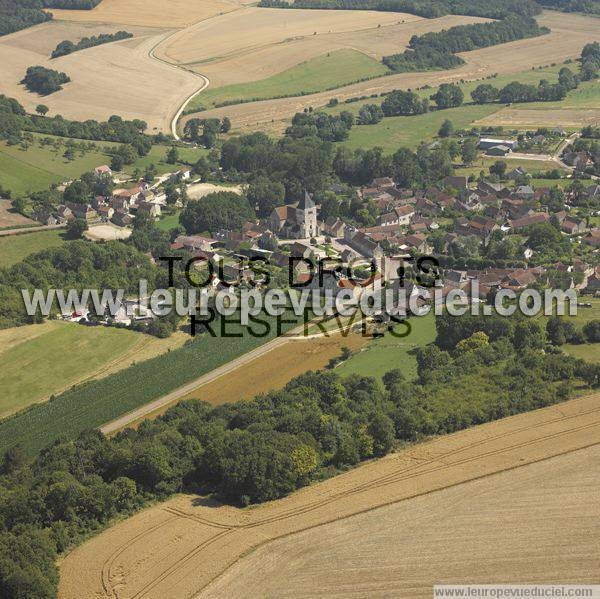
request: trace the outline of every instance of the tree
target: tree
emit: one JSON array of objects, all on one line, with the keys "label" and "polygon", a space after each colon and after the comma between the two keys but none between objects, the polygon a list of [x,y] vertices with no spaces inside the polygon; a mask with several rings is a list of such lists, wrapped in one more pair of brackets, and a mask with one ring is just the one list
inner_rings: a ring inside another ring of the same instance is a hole
[{"label": "tree", "polygon": [[45,105],[41,104],[38,104],[35,110],[39,115],[44,116],[49,112],[49,108]]},{"label": "tree", "polygon": [[472,139],[468,139],[463,142],[461,149],[461,157],[465,165],[469,165],[473,163],[477,157],[477,146],[476,142]]},{"label": "tree", "polygon": [[176,164],[179,160],[179,154],[177,149],[175,146],[171,146],[166,155],[166,162],[169,164]]},{"label": "tree", "polygon": [[222,133],[228,133],[231,129],[231,122],[229,118],[230,117],[224,117],[221,122],[221,124],[220,129]]},{"label": "tree", "polygon": [[571,70],[567,67],[563,67],[559,72],[559,79],[558,77],[559,84],[566,88],[567,90],[571,90],[577,88],[579,84],[578,80]]},{"label": "tree", "polygon": [[251,207],[255,209],[258,215],[263,218],[267,218],[271,213],[274,208],[283,204],[285,196],[285,188],[283,184],[277,181],[273,181],[263,176],[255,179],[250,185],[247,192],[247,198]]},{"label": "tree", "polygon": [[77,218],[68,222],[66,231],[67,235],[70,239],[78,239],[82,238],[83,234],[88,228],[87,222],[83,219]]},{"label": "tree", "polygon": [[393,116],[422,114],[428,111],[429,105],[427,99],[422,99],[414,92],[398,90],[392,92],[387,95],[381,105],[381,108],[385,116]]},{"label": "tree", "polygon": [[583,325],[583,333],[586,339],[590,343],[596,343],[600,342],[600,320],[592,320]]},{"label": "tree", "polygon": [[76,180],[67,186],[63,194],[64,201],[67,202],[82,204],[86,204],[90,201],[91,191],[88,185],[82,180]]},{"label": "tree", "polygon": [[446,119],[442,124],[438,132],[438,136],[444,138],[450,137],[454,132],[454,126],[452,122],[450,120]]},{"label": "tree", "polygon": [[244,222],[254,217],[254,212],[246,198],[233,192],[216,192],[211,193],[196,201],[190,202],[180,215],[180,222],[185,228],[188,234],[194,234],[206,231],[215,232],[220,229],[239,230]]},{"label": "tree", "polygon": [[477,331],[467,338],[462,340],[457,344],[456,349],[456,354],[462,354],[474,351],[486,346],[489,344],[489,338],[487,334],[481,331]]},{"label": "tree", "polygon": [[464,94],[461,88],[458,85],[445,83],[440,85],[437,92],[430,97],[440,109],[446,109],[460,106],[463,102],[464,98]]},{"label": "tree", "polygon": [[471,92],[471,96],[474,102],[478,104],[492,103],[498,100],[499,90],[493,86],[489,84],[480,84]]},{"label": "tree", "polygon": [[517,351],[522,352],[527,349],[543,349],[546,341],[545,333],[541,326],[536,322],[531,320],[525,320],[518,323],[515,327],[513,338],[513,345]]},{"label": "tree", "polygon": [[492,164],[489,168],[490,173],[497,176],[501,179],[503,179],[506,173],[507,169],[507,162],[500,160]]},{"label": "tree", "polygon": [[371,418],[367,430],[373,441],[373,456],[380,457],[385,455],[392,449],[395,438],[395,432],[392,420],[385,414],[381,412],[376,412]]}]

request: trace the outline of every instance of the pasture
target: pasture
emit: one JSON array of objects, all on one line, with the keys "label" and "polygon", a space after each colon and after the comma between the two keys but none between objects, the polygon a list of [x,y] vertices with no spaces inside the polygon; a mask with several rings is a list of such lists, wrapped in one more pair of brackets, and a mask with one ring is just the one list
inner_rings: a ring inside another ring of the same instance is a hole
[{"label": "pasture", "polygon": [[[410,331],[405,337],[396,337],[388,332],[382,337],[370,341],[348,360],[335,368],[335,372],[341,376],[355,374],[378,377],[393,369],[400,369],[408,381],[416,378],[416,359],[414,355],[414,350],[432,343],[435,339],[436,334],[434,314],[421,317],[416,317],[409,319]],[[405,326],[399,324],[396,328],[396,334],[404,335],[408,330]]]},{"label": "pasture", "polygon": [[355,81],[384,75],[390,72],[382,63],[356,50],[349,49],[335,51],[309,60],[263,80],[252,82],[236,84],[218,88],[210,88],[195,98],[189,105],[189,110],[200,107],[211,108],[220,104],[267,99],[289,95],[302,95],[342,86]]},{"label": "pasture", "polygon": [[410,116],[387,117],[375,125],[357,125],[352,128],[347,141],[342,143],[352,149],[382,147],[386,153],[392,153],[400,147],[416,148],[423,141],[431,140],[436,136],[441,125],[447,119],[451,120],[456,129],[469,127],[475,120],[494,113],[499,109],[497,105],[489,104],[485,105],[466,105],[456,108],[431,112],[422,115]]},{"label": "pasture", "polygon": [[[167,596],[214,597],[245,597],[334,595],[430,597],[433,582],[489,582],[545,580],[591,583],[595,572],[595,555],[589,544],[596,545],[599,532],[598,477],[591,474],[599,457],[598,447],[584,449],[600,440],[600,429],[595,425],[600,404],[599,394],[478,426],[412,446],[303,489],[282,499],[243,509],[221,504],[208,497],[180,496],[150,508],[112,527],[68,554],[61,564],[60,599],[72,599],[118,592],[123,596],[156,599]],[[574,524],[572,513],[586,516]],[[446,541],[440,549],[440,534]],[[357,561],[357,546],[362,557]]]},{"label": "pasture", "polygon": [[0,403],[0,419],[38,402],[44,401],[72,386],[125,368],[133,362],[150,358],[180,345],[185,338],[182,334],[163,340],[126,330],[102,327],[87,327],[73,323],[49,321],[43,324],[9,329],[0,331],[0,386],[3,391]]},{"label": "pasture", "polygon": [[64,231],[57,229],[56,230],[28,232],[12,235],[0,236],[0,268],[9,267],[21,261],[29,255],[54,247],[57,247],[65,243]]}]

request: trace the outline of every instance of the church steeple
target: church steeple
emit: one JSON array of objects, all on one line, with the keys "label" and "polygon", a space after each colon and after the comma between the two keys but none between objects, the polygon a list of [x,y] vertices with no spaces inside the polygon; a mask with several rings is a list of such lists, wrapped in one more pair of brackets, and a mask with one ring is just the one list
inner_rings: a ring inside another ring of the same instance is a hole
[{"label": "church steeple", "polygon": [[302,210],[306,210],[317,207],[316,206],[311,196],[306,190],[305,192],[303,198],[299,203],[297,207],[298,209]]}]

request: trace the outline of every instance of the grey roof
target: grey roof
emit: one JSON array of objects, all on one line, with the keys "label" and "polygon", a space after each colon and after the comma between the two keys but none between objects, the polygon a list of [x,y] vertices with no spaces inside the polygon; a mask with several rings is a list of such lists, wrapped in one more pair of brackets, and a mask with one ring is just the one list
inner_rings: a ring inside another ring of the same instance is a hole
[{"label": "grey roof", "polygon": [[306,190],[303,197],[303,198],[299,203],[297,207],[298,209],[305,210],[316,207],[312,199],[312,197]]}]

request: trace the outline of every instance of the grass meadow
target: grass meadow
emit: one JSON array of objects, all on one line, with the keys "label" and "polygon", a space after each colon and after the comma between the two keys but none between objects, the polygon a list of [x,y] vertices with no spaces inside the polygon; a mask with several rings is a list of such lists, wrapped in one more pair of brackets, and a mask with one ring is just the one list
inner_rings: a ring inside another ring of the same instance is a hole
[{"label": "grass meadow", "polygon": [[63,230],[58,230],[44,231],[25,233],[0,237],[0,268],[9,267],[19,262],[31,254],[51,248],[60,246],[66,242]]},{"label": "grass meadow", "polygon": [[268,78],[257,81],[209,89],[201,94],[190,104],[189,109],[210,108],[225,102],[238,102],[269,99],[277,97],[313,93],[336,88],[361,80],[384,75],[390,72],[388,68],[380,62],[356,50],[342,49],[325,54],[304,62]]}]

